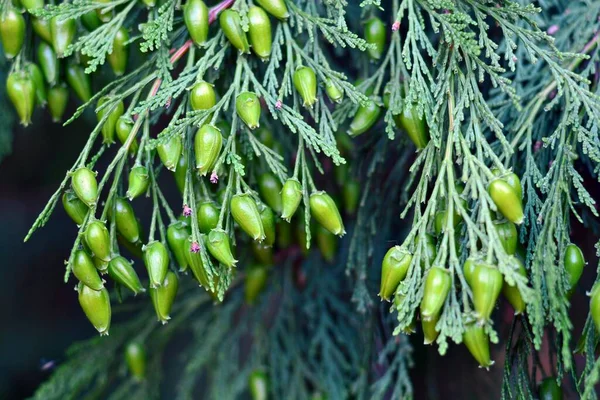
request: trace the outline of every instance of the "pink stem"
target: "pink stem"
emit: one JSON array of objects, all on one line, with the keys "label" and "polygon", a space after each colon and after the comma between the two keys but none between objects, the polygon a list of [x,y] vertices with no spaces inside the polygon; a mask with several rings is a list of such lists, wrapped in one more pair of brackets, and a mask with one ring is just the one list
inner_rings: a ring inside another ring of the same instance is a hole
[{"label": "pink stem", "polygon": [[225,0],[213,7],[209,10],[209,23],[211,23],[215,21],[219,13],[225,9],[231,7],[235,1],[236,0]]}]

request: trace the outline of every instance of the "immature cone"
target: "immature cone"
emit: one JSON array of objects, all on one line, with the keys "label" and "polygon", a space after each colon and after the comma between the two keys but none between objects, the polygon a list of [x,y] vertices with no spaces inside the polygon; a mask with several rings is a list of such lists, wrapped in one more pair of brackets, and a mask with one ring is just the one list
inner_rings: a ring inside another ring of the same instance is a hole
[{"label": "immature cone", "polygon": [[117,32],[113,41],[113,48],[112,53],[108,54],[107,57],[109,63],[113,71],[116,76],[122,76],[126,71],[129,53],[128,48],[129,34],[127,28],[121,27]]},{"label": "immature cone", "polygon": [[385,25],[382,20],[376,17],[371,17],[365,24],[365,39],[368,44],[374,45],[374,48],[368,48],[368,54],[371,59],[375,60],[379,60],[382,56],[385,49],[386,39],[386,34],[387,30]]},{"label": "immature cone", "polygon": [[166,324],[170,318],[170,313],[178,288],[178,276],[170,270],[166,275],[164,280],[160,286],[155,288],[150,288],[149,292],[158,320],[164,324]]},{"label": "immature cone", "polygon": [[389,301],[395,292],[398,285],[406,276],[412,261],[412,255],[404,248],[400,246],[394,246],[386,253],[383,259],[381,269],[381,279],[379,296],[384,300]]},{"label": "immature cone", "polygon": [[33,83],[34,83],[36,104],[40,106],[44,107],[47,101],[47,95],[46,88],[43,75],[41,69],[34,63],[26,63],[25,69]]},{"label": "immature cone", "polygon": [[360,183],[356,180],[350,179],[342,186],[343,203],[345,211],[348,215],[355,215],[360,200],[361,190]]},{"label": "immature cone", "polygon": [[66,69],[66,80],[69,85],[73,90],[82,102],[87,102],[91,99],[92,95],[90,79],[89,77],[80,66],[72,62],[68,62]]},{"label": "immature cone", "polygon": [[144,262],[148,272],[151,288],[155,288],[161,286],[168,271],[169,261],[168,251],[162,243],[157,241],[153,241],[144,246]]},{"label": "immature cone", "polygon": [[412,105],[405,106],[400,114],[395,117],[396,124],[404,130],[418,149],[422,149],[426,146],[430,139],[429,130],[423,115],[418,112],[417,104],[410,104]]},{"label": "immature cone", "polygon": [[[128,116],[121,116],[117,121],[115,128],[116,134],[117,137],[122,144],[125,144],[133,128],[134,124],[133,120]],[[133,139],[129,147],[129,152],[132,156],[136,154],[138,150],[138,144],[136,139]]]},{"label": "immature cone", "polygon": [[269,13],[280,20],[284,20],[288,18],[289,14],[284,0],[255,0],[259,5]]},{"label": "immature cone", "polygon": [[424,336],[424,344],[427,345],[432,344],[436,340],[439,335],[439,331],[435,329],[439,319],[439,314],[437,314],[431,318],[427,320],[422,318],[422,328]]},{"label": "immature cone", "polygon": [[301,184],[298,180],[294,178],[289,178],[284,184],[281,191],[281,197],[282,211],[281,218],[289,222],[296,211],[302,199],[303,193]]},{"label": "immature cone", "polygon": [[6,58],[11,59],[17,56],[20,52],[24,42],[26,26],[25,18],[18,11],[7,3],[6,7],[0,15],[0,38]]},{"label": "immature cone", "polygon": [[223,32],[231,44],[235,47],[242,53],[249,53],[249,46],[246,34],[242,28],[240,16],[238,12],[227,8],[226,10],[222,11],[219,17],[220,26]]},{"label": "immature cone", "polygon": [[431,267],[426,278],[423,297],[420,305],[421,317],[425,320],[430,320],[440,313],[452,285],[452,280],[449,272],[443,268],[437,267]]},{"label": "immature cone", "polygon": [[539,400],[563,400],[563,393],[562,389],[557,382],[555,377],[548,377],[543,380],[540,385],[539,390]]},{"label": "immature cone", "polygon": [[468,258],[465,262],[463,266],[463,271],[464,277],[467,283],[470,287],[473,285],[473,278],[474,270],[477,264],[476,265],[476,260],[473,258]]},{"label": "immature cone", "polygon": [[596,284],[592,289],[591,293],[589,310],[590,308],[590,313],[596,329],[596,335],[600,334],[600,285]]},{"label": "immature cone", "polygon": [[204,176],[213,169],[220,153],[222,148],[222,136],[220,131],[213,125],[203,125],[196,133],[194,141],[194,147],[196,163],[196,167],[201,175]]},{"label": "immature cone", "polygon": [[[435,238],[429,234],[425,234],[425,243],[422,248],[421,253],[421,267],[424,269],[429,266],[432,266],[437,254],[436,243]],[[419,247],[420,239],[420,235],[415,240],[415,245]]]},{"label": "immature cone", "polygon": [[183,147],[181,138],[178,134],[174,135],[167,141],[158,145],[157,148],[157,152],[161,161],[166,168],[171,171],[175,171],[181,155]]},{"label": "immature cone", "polygon": [[147,168],[142,166],[137,166],[131,169],[129,176],[128,185],[128,189],[126,195],[130,201],[147,192],[148,187],[150,182]]},{"label": "immature cone", "polygon": [[229,268],[233,267],[237,262],[232,253],[229,241],[229,237],[226,232],[221,229],[214,229],[207,235],[206,244],[207,248],[211,255],[218,261]]},{"label": "immature cone", "polygon": [[275,242],[276,236],[275,219],[275,215],[272,209],[266,206],[265,205],[260,213],[261,219],[265,235],[265,239],[263,243],[268,246],[272,246]]},{"label": "immature cone", "polygon": [[114,213],[112,209],[110,210],[115,220],[118,233],[125,239],[134,244],[140,240],[140,235],[139,226],[132,206],[126,199],[119,197],[115,198]]},{"label": "immature cone", "polygon": [[327,79],[325,86],[326,93],[332,102],[339,103],[343,100],[344,94],[343,90],[336,85],[331,79]]},{"label": "immature cone", "polygon": [[316,220],[326,229],[335,235],[342,236],[346,233],[344,227],[343,222],[338,209],[332,198],[324,191],[314,192],[310,197],[310,201],[309,201],[311,213]]},{"label": "immature cone", "polygon": [[520,179],[514,172],[503,173],[499,169],[495,168],[491,171],[495,176],[500,178],[509,184],[513,189],[517,195],[519,199],[522,199],[522,189]]},{"label": "immature cone", "polygon": [[216,94],[213,85],[205,81],[200,81],[195,84],[191,90],[190,95],[190,103],[193,110],[206,110],[211,108],[216,105]]},{"label": "immature cone", "polygon": [[303,100],[303,106],[309,108],[313,106],[317,99],[316,97],[317,87],[317,81],[315,73],[310,67],[300,66],[295,70],[293,77],[294,86],[301,96]]},{"label": "immature cone", "polygon": [[564,258],[564,265],[565,271],[567,275],[569,286],[569,296],[572,294],[578,283],[581,277],[584,268],[586,264],[583,254],[580,248],[576,245],[571,243],[566,248]]},{"label": "immature cone", "polygon": [[185,188],[185,183],[188,167],[188,157],[187,152],[184,148],[184,150],[178,161],[174,174],[175,179],[177,187],[182,195]]},{"label": "immature cone", "polygon": [[509,221],[499,222],[495,221],[494,225],[501,243],[504,249],[508,255],[513,255],[516,253],[518,242],[518,233],[515,224]]},{"label": "immature cone", "polygon": [[238,115],[247,126],[252,130],[256,129],[260,126],[259,122],[260,118],[261,110],[260,102],[258,98],[255,93],[249,92],[243,92],[237,96],[236,101],[236,110]]},{"label": "immature cone", "polygon": [[496,178],[489,183],[488,192],[499,212],[510,221],[518,225],[522,223],[524,218],[523,213],[522,202],[517,193],[510,184],[503,180]]},{"label": "immature cone", "polygon": [[[526,309],[526,305],[516,284],[512,286],[505,281],[503,283],[502,292],[504,296],[509,302],[513,307],[515,311],[515,315],[523,313]],[[527,276],[526,270],[522,262],[517,258],[515,258],[519,266],[518,273],[523,276]]]},{"label": "immature cone", "polygon": [[[119,101],[113,106],[108,106],[97,112],[97,119],[99,123],[107,114],[108,116],[102,127],[103,143],[109,145],[114,143],[114,139],[116,127],[117,122],[124,113],[125,109],[123,102]],[[110,97],[105,96],[100,98],[97,105],[98,108],[110,101]]]},{"label": "immature cone", "polygon": [[326,262],[331,263],[334,261],[337,250],[337,237],[327,230],[320,225],[318,225],[316,229],[315,237],[317,245],[321,254],[323,258]]},{"label": "immature cone", "polygon": [[89,209],[88,206],[79,199],[72,190],[66,190],[62,197],[62,204],[68,216],[78,225],[82,224],[87,213]]},{"label": "immature cone", "polygon": [[373,126],[377,121],[381,112],[380,107],[372,100],[368,100],[366,104],[359,107],[351,123],[349,128],[348,133],[351,137],[355,137],[365,132]]},{"label": "immature cone", "polygon": [[96,10],[92,10],[82,15],[80,19],[82,23],[87,30],[91,32],[98,28],[102,25],[102,22],[95,11]]},{"label": "immature cone", "polygon": [[250,265],[246,270],[246,275],[244,283],[244,293],[246,304],[253,305],[260,294],[264,289],[266,285],[268,277],[268,269],[266,266],[258,265]]},{"label": "immature cone", "polygon": [[131,342],[126,346],[125,351],[125,357],[128,368],[132,376],[138,380],[144,379],[146,371],[146,353],[144,348],[142,344],[137,342]]},{"label": "immature cone", "polygon": [[252,248],[253,255],[257,262],[264,265],[273,265],[273,246],[267,246],[263,243],[253,241],[251,244]]},{"label": "immature cone", "polygon": [[209,13],[206,4],[200,0],[188,0],[184,7],[183,12],[185,24],[192,39],[196,45],[201,45],[207,40],[209,28]]},{"label": "immature cone", "polygon": [[253,6],[249,9],[247,16],[249,20],[249,29],[248,33],[251,46],[254,53],[264,61],[270,57],[272,45],[272,40],[271,23],[268,15],[261,7]]},{"label": "immature cone", "polygon": [[265,239],[264,229],[262,223],[261,217],[256,204],[250,195],[246,194],[239,194],[232,197],[230,204],[230,210],[234,219],[241,228],[243,230],[254,240],[261,242]]},{"label": "immature cone", "polygon": [[116,282],[132,291],[135,295],[145,291],[135,270],[128,260],[121,256],[117,256],[110,261],[108,265],[108,275]]},{"label": "immature cone", "polygon": [[471,287],[473,295],[474,308],[480,320],[485,321],[489,320],[496,303],[498,297],[502,289],[503,277],[499,270],[494,266],[483,264],[479,264],[474,267]]},{"label": "immature cone", "polygon": [[200,203],[197,207],[197,217],[199,229],[201,233],[208,234],[211,230],[216,228],[218,224],[219,216],[219,210],[212,201],[207,201]]},{"label": "immature cone", "polygon": [[50,30],[50,21],[35,17],[31,16],[30,20],[33,30],[44,42],[48,43],[52,42]]},{"label": "immature cone", "polygon": [[91,289],[98,291],[104,288],[103,280],[100,277],[92,259],[84,250],[76,250],[71,267],[73,273],[78,280]]},{"label": "immature cone", "polygon": [[36,99],[36,90],[35,83],[30,74],[25,71],[17,71],[9,74],[6,85],[8,96],[15,108],[20,118],[20,123],[24,126],[28,126],[31,122],[31,118],[34,110]]},{"label": "immature cone", "polygon": [[105,262],[111,261],[111,244],[109,232],[104,223],[98,220],[94,220],[88,224],[84,234],[85,242],[96,258]]},{"label": "immature cone", "polygon": [[61,17],[55,17],[50,20],[50,30],[53,48],[59,58],[64,58],[68,47],[72,44],[76,31],[76,20],[72,18],[62,20]]},{"label": "immature cone", "polygon": [[53,122],[57,123],[61,121],[65,112],[68,102],[69,96],[69,92],[67,88],[64,84],[59,84],[49,88],[47,93],[48,97],[48,108],[53,121]]},{"label": "immature cone", "polygon": [[[208,278],[200,252],[193,252],[188,249],[186,256],[187,262],[190,270],[191,270],[193,275],[198,282],[203,287],[208,291],[210,291],[210,287]],[[191,236],[189,241],[187,242],[191,243]]]},{"label": "immature cone", "polygon": [[279,214],[282,210],[282,199],[280,194],[282,190],[282,186],[278,178],[274,174],[270,173],[263,173],[258,178],[258,187],[261,197],[266,203],[274,211]]},{"label": "immature cone", "polygon": [[190,243],[188,241],[189,234],[186,226],[182,221],[171,223],[167,229],[167,242],[181,271],[185,271],[188,267],[188,263],[186,254],[189,250]]},{"label": "immature cone", "polygon": [[111,310],[110,299],[108,291],[104,288],[98,291],[92,289],[80,282],[78,286],[78,296],[80,305],[88,319],[100,334],[101,335],[108,335],[108,331],[110,326],[111,316]]},{"label": "immature cone", "polygon": [[495,363],[490,359],[489,343],[489,339],[482,326],[475,324],[468,325],[463,335],[463,342],[472,355],[482,368],[488,368]]},{"label": "immature cone", "polygon": [[38,45],[38,49],[37,53],[38,57],[38,61],[42,70],[45,79],[47,83],[51,85],[55,85],[58,81],[60,76],[60,65],[58,60],[56,54],[51,46],[45,42],[41,41]]}]

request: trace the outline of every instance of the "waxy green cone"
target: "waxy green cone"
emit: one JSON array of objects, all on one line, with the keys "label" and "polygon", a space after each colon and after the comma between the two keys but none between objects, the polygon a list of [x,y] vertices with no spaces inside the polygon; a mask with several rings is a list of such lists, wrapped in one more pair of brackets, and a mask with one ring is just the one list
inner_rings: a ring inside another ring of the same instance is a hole
[{"label": "waxy green cone", "polygon": [[215,106],[217,101],[216,97],[216,93],[213,85],[205,81],[200,81],[195,84],[192,88],[190,92],[190,103],[193,110],[207,110]]},{"label": "waxy green cone", "polygon": [[489,343],[489,338],[485,333],[483,327],[477,324],[472,324],[468,326],[463,334],[463,342],[469,351],[482,368],[487,368],[495,363],[490,359]]},{"label": "waxy green cone", "polygon": [[502,222],[494,222],[494,226],[501,242],[503,247],[507,254],[512,255],[516,253],[518,242],[518,233],[515,224],[509,221]]},{"label": "waxy green cone", "polygon": [[54,85],[58,82],[60,74],[60,65],[58,59],[54,50],[50,45],[44,42],[40,42],[38,45],[38,52],[37,50],[38,61],[42,70],[45,79],[48,84]]},{"label": "waxy green cone", "polygon": [[69,98],[69,92],[67,88],[64,84],[59,84],[49,88],[47,93],[48,99],[48,108],[53,121],[56,123],[61,122],[67,106]]},{"label": "waxy green cone", "polygon": [[69,85],[78,97],[82,102],[88,102],[92,96],[92,92],[90,80],[89,76],[85,73],[82,67],[74,63],[71,62],[67,64],[65,76],[66,76],[66,80]]},{"label": "waxy green cone", "polygon": [[230,268],[234,266],[237,262],[232,253],[229,240],[229,237],[225,231],[221,229],[213,229],[208,235],[206,239],[206,245],[209,252],[217,261]]},{"label": "waxy green cone", "polygon": [[423,149],[428,143],[430,139],[429,130],[424,116],[418,112],[417,104],[410,104],[412,105],[405,106],[400,114],[396,118],[397,125],[403,129],[418,149]]},{"label": "waxy green cone", "polygon": [[[208,277],[203,263],[201,254],[199,251],[193,252],[188,248],[186,255],[188,266],[196,280],[198,281],[200,285],[210,292],[210,287]],[[189,241],[187,242],[191,243],[191,235]]]},{"label": "waxy green cone", "polygon": [[281,199],[282,209],[281,218],[289,222],[295,213],[299,206],[303,196],[302,185],[298,180],[294,178],[289,178],[284,184],[281,191]]},{"label": "waxy green cone", "polygon": [[264,206],[261,212],[260,211],[262,225],[264,230],[265,235],[265,239],[263,243],[268,246],[272,246],[275,242],[276,236],[275,215],[272,209],[268,207]]},{"label": "waxy green cone", "polygon": [[73,261],[71,265],[72,272],[78,280],[91,289],[98,291],[104,288],[103,280],[100,277],[92,259],[84,250],[77,250],[74,255]]},{"label": "waxy green cone", "polygon": [[238,115],[247,126],[252,130],[257,129],[260,125],[260,119],[261,109],[260,102],[258,98],[255,93],[249,92],[243,92],[237,96],[236,101],[236,110]]},{"label": "waxy green cone", "polygon": [[40,106],[44,107],[47,101],[47,95],[46,88],[42,71],[37,64],[33,63],[27,63],[25,67],[26,72],[28,73],[30,78],[34,82],[36,104]]},{"label": "waxy green cone", "polygon": [[111,244],[109,232],[104,223],[98,220],[94,220],[88,224],[84,234],[86,244],[92,252],[94,256],[103,261],[106,262],[110,261],[111,257]]},{"label": "waxy green cone", "polygon": [[188,158],[187,151],[184,150],[179,159],[174,173],[174,177],[176,182],[177,187],[182,195],[185,188],[185,183],[188,167]]},{"label": "waxy green cone", "polygon": [[212,229],[216,228],[218,223],[219,217],[219,210],[212,201],[207,201],[200,203],[197,207],[197,217],[199,229],[201,233],[208,234]]},{"label": "waxy green cone", "polygon": [[329,79],[328,78],[325,84],[325,89],[326,93],[330,100],[336,103],[340,103],[343,100],[344,94],[343,90],[337,86],[334,82]]},{"label": "waxy green cone", "polygon": [[44,7],[44,1],[42,0],[20,0],[22,5],[27,11],[39,9]]},{"label": "waxy green cone", "polygon": [[365,24],[365,39],[367,43],[375,47],[369,47],[367,51],[370,58],[374,60],[380,60],[384,52],[386,43],[386,36],[387,30],[385,25],[382,20],[376,17],[371,17]]},{"label": "waxy green cone", "polygon": [[323,258],[326,262],[331,263],[334,261],[337,250],[337,242],[338,238],[319,224],[316,228],[315,237],[318,248]]},{"label": "waxy green cone", "polygon": [[439,335],[439,331],[436,330],[436,326],[439,321],[439,314],[438,314],[429,319],[422,319],[421,324],[422,322],[422,327],[424,338],[424,344],[427,345],[432,344],[436,340]]},{"label": "waxy green cone", "polygon": [[90,11],[82,15],[80,19],[85,28],[89,31],[93,31],[98,28],[102,25],[102,21],[99,19],[98,14],[94,11]]},{"label": "waxy green cone", "polygon": [[228,41],[241,52],[244,53],[249,53],[249,45],[246,34],[242,28],[240,16],[238,12],[227,8],[226,10],[222,11],[219,17],[220,26]]},{"label": "waxy green cone", "polygon": [[473,294],[473,301],[475,310],[480,320],[486,321],[490,319],[491,315],[496,303],[498,297],[502,289],[503,281],[503,277],[499,270],[494,266],[483,264],[477,264],[474,269],[471,283],[471,287]]},{"label": "waxy green cone", "polygon": [[596,329],[596,334],[600,334],[600,285],[597,284],[592,288],[591,292],[589,310],[590,308],[590,313]]},{"label": "waxy green cone", "polygon": [[[101,110],[97,112],[97,119],[100,123],[106,116],[106,119],[102,127],[103,143],[109,145],[114,143],[114,139],[117,121],[124,114],[125,108],[122,101],[119,101],[113,105],[106,106]],[[106,96],[99,99],[97,106],[98,108],[112,100]]]},{"label": "waxy green cone", "polygon": [[473,258],[468,258],[465,262],[463,266],[463,272],[465,280],[470,287],[472,286],[474,270],[477,264],[475,259]]},{"label": "waxy green cone", "polygon": [[89,209],[87,205],[77,197],[73,190],[66,190],[62,197],[62,203],[65,210],[68,216],[78,225],[82,224],[87,214]]},{"label": "waxy green cone", "polygon": [[80,305],[88,319],[100,334],[101,335],[108,335],[108,331],[110,327],[111,315],[111,310],[110,299],[108,291],[104,288],[98,291],[92,289],[82,283],[79,283],[78,288],[78,297]]},{"label": "waxy green cone", "polygon": [[127,28],[121,27],[117,32],[113,41],[113,45],[112,52],[106,56],[113,71],[116,76],[122,76],[126,72],[129,52],[128,49],[129,34]]},{"label": "waxy green cone", "polygon": [[[123,144],[125,144],[133,128],[134,124],[133,120],[128,116],[121,116],[117,121],[115,128],[116,135],[119,141]],[[138,150],[138,142],[134,138],[129,147],[129,152],[132,156],[136,154]]]},{"label": "waxy green cone", "polygon": [[137,166],[131,169],[129,176],[128,185],[128,189],[126,195],[129,200],[132,200],[147,192],[150,181],[147,168],[142,166]]},{"label": "waxy green cone", "polygon": [[162,143],[157,146],[157,152],[161,161],[166,168],[171,171],[175,171],[181,155],[183,147],[181,137],[178,135],[173,135],[170,139]]},{"label": "waxy green cone", "polygon": [[16,57],[20,52],[25,38],[26,24],[25,20],[18,10],[8,5],[7,6],[0,15],[0,40],[2,44],[5,56],[9,59]]},{"label": "waxy green cone", "polygon": [[244,297],[247,304],[253,305],[260,294],[264,289],[266,285],[268,277],[268,269],[266,266],[258,265],[250,265],[246,270],[246,276],[244,282]]},{"label": "waxy green cone", "polygon": [[195,153],[196,167],[201,175],[204,176],[213,169],[222,148],[222,136],[220,131],[213,125],[204,125],[196,133],[194,141],[194,149]]},{"label": "waxy green cone", "polygon": [[500,178],[509,184],[513,189],[517,195],[519,199],[522,199],[522,188],[520,178],[515,173],[511,172],[507,172],[503,174],[499,169],[495,168],[491,171],[495,176]]},{"label": "waxy green cone", "polygon": [[191,38],[196,45],[201,45],[207,40],[209,28],[209,14],[208,9],[204,1],[198,0],[188,0],[183,9],[184,21]]},{"label": "waxy green cone", "polygon": [[50,20],[50,30],[53,48],[58,58],[62,58],[66,56],[67,48],[72,44],[76,31],[76,20],[72,18],[63,20],[59,17],[55,17]]},{"label": "waxy green cone", "polygon": [[406,276],[412,261],[412,255],[404,248],[400,246],[394,246],[386,253],[383,259],[381,269],[381,279],[379,296],[384,300],[389,301],[395,292],[398,285]]},{"label": "waxy green cone", "polygon": [[423,320],[430,320],[440,313],[452,285],[452,279],[448,270],[438,267],[432,267],[427,274],[425,282],[424,293],[420,306],[421,316]]},{"label": "waxy green cone", "polygon": [[372,100],[368,100],[366,104],[359,107],[352,121],[349,128],[348,133],[351,137],[355,137],[365,132],[369,129],[376,123],[379,118],[381,112],[381,108]]},{"label": "waxy green cone", "polygon": [[342,186],[343,203],[345,211],[348,215],[354,215],[357,211],[360,200],[361,190],[360,182],[351,178]]},{"label": "waxy green cone", "polygon": [[170,318],[170,312],[176,296],[178,288],[178,276],[170,270],[166,275],[164,280],[160,286],[155,288],[150,288],[149,292],[158,320],[164,324],[166,324]]},{"label": "waxy green cone", "polygon": [[170,248],[181,271],[185,271],[188,266],[187,258],[186,254],[189,250],[190,243],[188,241],[189,234],[186,225],[182,222],[178,221],[178,222],[171,223],[167,229],[167,241]]},{"label": "waxy green cone", "polygon": [[280,194],[282,190],[282,186],[278,178],[274,174],[270,173],[271,172],[262,174],[258,178],[258,186],[259,192],[261,197],[270,208],[274,211],[279,214],[282,212],[282,199]]},{"label": "waxy green cone", "polygon": [[572,293],[576,287],[581,277],[584,268],[586,264],[583,254],[581,250],[577,245],[573,244],[569,244],[566,248],[564,258],[564,265],[565,271],[567,275],[569,286],[569,293]]},{"label": "waxy green cone", "polygon": [[557,382],[556,377],[551,376],[544,379],[541,383],[539,387],[539,400],[563,400],[563,393],[562,389]]},{"label": "waxy green cone", "polygon": [[[502,292],[504,296],[509,302],[513,307],[515,311],[515,315],[523,313],[526,309],[526,305],[517,286],[516,285],[510,286],[505,280],[503,283]],[[518,273],[523,276],[527,276],[526,270],[522,262],[517,258],[516,259],[519,266]]]},{"label": "waxy green cone", "polygon": [[125,351],[125,357],[128,368],[131,375],[138,381],[144,379],[146,372],[146,352],[142,344],[137,342],[131,342],[126,346]]},{"label": "waxy green cone", "polygon": [[324,191],[321,191],[311,194],[309,203],[312,216],[326,229],[335,235],[342,236],[346,233],[342,219],[338,209],[332,198]]},{"label": "waxy green cone", "polygon": [[257,3],[270,14],[277,18],[281,20],[285,20],[289,17],[289,13],[286,5],[284,0],[256,0],[256,4]]},{"label": "waxy green cone", "polygon": [[138,223],[132,206],[126,199],[119,197],[115,198],[114,210],[111,209],[111,213],[115,220],[118,233],[131,243],[137,243],[140,239],[140,233]]},{"label": "waxy green cone", "polygon": [[252,241],[251,245],[254,258],[259,263],[265,265],[273,265],[273,246],[268,246],[263,243],[255,242],[257,241]]},{"label": "waxy green cone", "polygon": [[121,256],[117,256],[110,261],[108,265],[108,275],[116,282],[132,291],[136,295],[145,292],[145,288],[143,287],[137,274],[131,263],[128,260]]},{"label": "waxy green cone", "polygon": [[230,204],[230,210],[233,217],[242,230],[248,234],[252,239],[261,242],[264,240],[265,236],[260,214],[255,201],[249,194],[239,194],[232,197]]},{"label": "waxy green cone", "polygon": [[148,273],[150,281],[150,287],[155,288],[161,286],[168,271],[169,261],[168,251],[162,243],[157,241],[153,241],[144,246],[144,260]]},{"label": "waxy green cone", "polygon": [[316,76],[314,70],[309,67],[304,66],[300,66],[295,70],[293,77],[293,82],[296,89],[299,93],[303,100],[303,106],[309,108],[313,106],[317,99],[316,97],[317,87],[317,81]]},{"label": "waxy green cone", "polygon": [[73,172],[71,179],[71,185],[75,193],[86,205],[90,206],[96,203],[98,196],[98,187],[95,173],[86,167],[82,167]]},{"label": "waxy green cone", "polygon": [[522,223],[524,218],[523,213],[522,202],[517,193],[510,184],[503,180],[497,178],[490,182],[488,188],[488,192],[500,213],[510,221],[518,225]]},{"label": "waxy green cone", "polygon": [[46,43],[51,43],[52,41],[50,27],[50,21],[44,19],[31,16],[30,21],[34,32]]},{"label": "waxy green cone", "polygon": [[249,29],[248,33],[250,44],[254,53],[264,61],[270,57],[272,45],[272,38],[271,23],[268,15],[261,7],[251,6],[247,14],[249,21]]},{"label": "waxy green cone", "polygon": [[21,125],[26,126],[30,124],[36,101],[36,89],[34,81],[28,72],[24,71],[16,71],[9,74],[6,85],[8,96],[15,108],[19,116]]}]

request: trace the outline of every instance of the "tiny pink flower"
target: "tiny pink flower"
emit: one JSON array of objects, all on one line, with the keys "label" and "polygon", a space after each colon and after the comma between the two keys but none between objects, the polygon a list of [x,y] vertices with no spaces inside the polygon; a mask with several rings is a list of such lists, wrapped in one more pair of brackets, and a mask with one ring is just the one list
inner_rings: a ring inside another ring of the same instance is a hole
[{"label": "tiny pink flower", "polygon": [[281,100],[277,100],[277,102],[275,103],[275,107],[278,111],[279,110],[282,108],[282,102]]},{"label": "tiny pink flower", "polygon": [[539,140],[535,142],[534,147],[534,152],[538,152],[542,147],[542,141]]},{"label": "tiny pink flower", "polygon": [[554,90],[549,94],[548,98],[549,96],[549,99],[554,99],[556,97],[557,93],[557,92],[558,91]]},{"label": "tiny pink flower", "polygon": [[517,62],[518,58],[515,56],[513,56],[512,59],[513,62]]},{"label": "tiny pink flower", "polygon": [[218,183],[218,176],[216,172],[214,171],[213,171],[210,177],[210,182],[214,184]]},{"label": "tiny pink flower", "polygon": [[134,122],[137,121],[138,118],[138,114],[133,114],[132,117]]},{"label": "tiny pink flower", "polygon": [[191,216],[192,212],[192,209],[186,204],[184,204],[183,209],[183,214],[186,218],[187,217]]},{"label": "tiny pink flower", "polygon": [[173,97],[169,97],[166,102],[165,104],[165,108],[169,108],[171,106],[172,98]]},{"label": "tiny pink flower", "polygon": [[559,26],[555,24],[553,25],[552,25],[548,28],[547,32],[549,35],[553,35],[557,33],[559,30]]},{"label": "tiny pink flower", "polygon": [[190,252],[194,253],[198,253],[200,251],[200,247],[198,243],[197,242],[193,242],[190,247]]},{"label": "tiny pink flower", "polygon": [[394,31],[394,32],[399,30],[400,26],[400,21],[395,21],[392,26],[392,31]]}]

